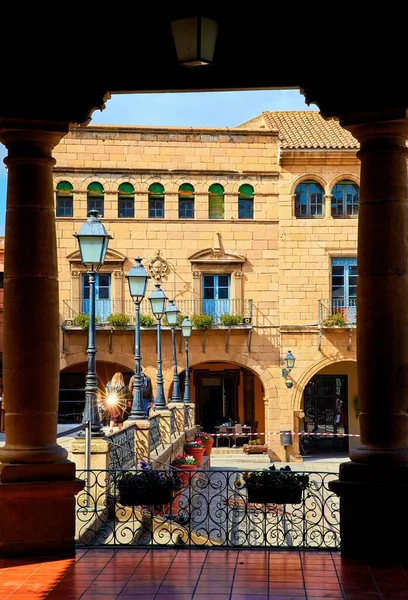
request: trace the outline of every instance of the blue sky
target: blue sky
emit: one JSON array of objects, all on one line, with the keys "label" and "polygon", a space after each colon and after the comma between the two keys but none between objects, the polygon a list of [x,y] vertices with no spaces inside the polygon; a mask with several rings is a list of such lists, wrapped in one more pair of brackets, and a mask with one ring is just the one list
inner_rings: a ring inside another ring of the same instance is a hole
[{"label": "blue sky", "polygon": [[[257,116],[263,111],[302,110],[318,110],[315,105],[307,106],[303,97],[298,90],[278,90],[274,91],[254,91],[199,93],[135,94],[115,95],[106,103],[105,111],[95,111],[90,124],[137,125],[189,126],[196,127],[233,127]],[[3,160],[6,155],[6,148],[0,143],[0,236],[4,236],[6,197],[7,174]]]}]

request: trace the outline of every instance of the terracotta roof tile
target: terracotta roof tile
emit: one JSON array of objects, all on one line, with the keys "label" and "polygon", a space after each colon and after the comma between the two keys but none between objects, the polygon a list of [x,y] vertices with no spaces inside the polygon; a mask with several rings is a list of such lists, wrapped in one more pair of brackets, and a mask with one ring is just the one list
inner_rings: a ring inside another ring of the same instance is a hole
[{"label": "terracotta roof tile", "polygon": [[[282,148],[288,149],[358,149],[359,145],[358,141],[334,119],[326,120],[322,117],[318,111],[264,111],[262,114],[264,126],[269,129],[278,131],[278,135]],[[262,127],[261,122],[256,118],[239,126],[243,128],[248,125]]]}]

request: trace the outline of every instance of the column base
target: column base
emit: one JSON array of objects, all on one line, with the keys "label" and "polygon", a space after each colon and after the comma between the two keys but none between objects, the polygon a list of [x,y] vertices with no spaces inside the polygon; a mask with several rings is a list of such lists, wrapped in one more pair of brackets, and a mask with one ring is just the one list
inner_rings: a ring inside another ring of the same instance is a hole
[{"label": "column base", "polygon": [[339,480],[329,482],[329,488],[340,497],[340,522],[341,554],[344,558],[369,560],[381,564],[397,564],[408,563],[408,558],[401,545],[408,537],[408,517],[406,508],[408,504],[408,465],[374,466],[353,462],[340,464]]},{"label": "column base", "polygon": [[[75,556],[75,546],[76,496],[84,487],[84,481],[75,478],[75,464],[68,461],[61,465],[50,465],[49,480],[46,476],[47,465],[39,466],[43,476],[43,481],[19,481],[19,465],[14,465],[9,469],[7,465],[3,465],[0,476],[0,557],[61,556]],[[28,465],[24,465],[22,469],[23,479]]]}]

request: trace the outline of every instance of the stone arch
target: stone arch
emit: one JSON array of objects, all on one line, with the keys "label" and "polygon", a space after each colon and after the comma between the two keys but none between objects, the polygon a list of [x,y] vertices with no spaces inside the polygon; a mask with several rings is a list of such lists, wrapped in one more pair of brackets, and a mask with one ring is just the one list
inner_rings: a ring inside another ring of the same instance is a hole
[{"label": "stone arch", "polygon": [[[130,354],[120,353],[115,353],[115,360],[112,360],[112,354],[106,351],[97,351],[97,363],[101,362],[121,365],[125,368],[134,371],[135,364],[134,363],[134,358]],[[87,355],[85,349],[84,351],[62,356],[60,358],[60,371],[62,371],[77,364],[82,364],[87,362]]]},{"label": "stone arch", "polygon": [[296,177],[291,186],[291,195],[294,199],[296,187],[305,180],[309,180],[310,179],[320,184],[323,188],[325,195],[329,193],[328,188],[328,183],[326,179],[321,174],[315,173],[303,173]]},{"label": "stone arch", "polygon": [[357,362],[356,357],[346,357],[342,355],[337,357],[327,356],[323,357],[305,370],[297,381],[296,389],[293,395],[293,402],[292,406],[294,411],[298,411],[302,409],[302,405],[304,389],[311,378],[324,368],[328,366],[343,362]]},{"label": "stone arch", "polygon": [[351,181],[360,187],[360,176],[354,173],[340,173],[342,174],[338,174],[329,182],[328,183],[329,189],[329,193],[331,193],[332,188],[338,183],[339,183],[344,180],[348,180]]}]

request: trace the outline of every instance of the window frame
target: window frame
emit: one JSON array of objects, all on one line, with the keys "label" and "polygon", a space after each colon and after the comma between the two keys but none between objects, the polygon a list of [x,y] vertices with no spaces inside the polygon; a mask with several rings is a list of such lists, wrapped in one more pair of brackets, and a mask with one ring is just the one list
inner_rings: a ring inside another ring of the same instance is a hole
[{"label": "window frame", "polygon": [[[73,188],[72,184],[66,181],[62,181],[57,184],[56,189],[56,218],[71,218],[74,216],[73,211]],[[60,214],[61,204],[63,204],[63,213],[65,214]],[[67,209],[70,214],[66,214]]]},{"label": "window frame", "polygon": [[[333,187],[331,193],[331,216],[334,218],[345,218],[358,217],[359,209],[359,187],[356,182],[349,180],[343,180],[336,183]],[[355,192],[350,201],[349,201],[347,189],[353,187]],[[336,197],[336,188],[340,188],[344,188],[342,190],[341,198]],[[339,207],[341,206],[342,214],[339,214]],[[349,212],[349,206],[351,210]]]},{"label": "window frame", "polygon": [[[295,191],[295,218],[325,218],[325,195],[323,186],[317,181],[308,179],[309,180],[304,180],[297,184]],[[313,215],[313,206],[317,207],[321,207],[321,214],[317,214],[317,210]],[[316,194],[320,194],[321,198],[315,202],[311,197]],[[306,202],[303,202],[298,198],[304,194],[306,198]],[[311,191],[309,186],[314,186],[316,190]],[[302,214],[302,207],[306,207],[306,211]],[[304,190],[300,189],[305,186],[308,187]]]}]

